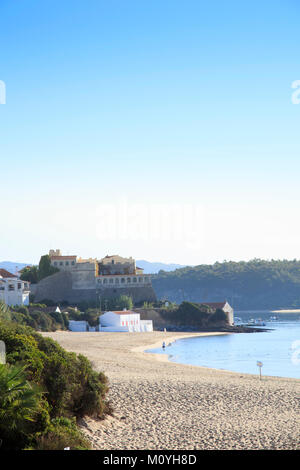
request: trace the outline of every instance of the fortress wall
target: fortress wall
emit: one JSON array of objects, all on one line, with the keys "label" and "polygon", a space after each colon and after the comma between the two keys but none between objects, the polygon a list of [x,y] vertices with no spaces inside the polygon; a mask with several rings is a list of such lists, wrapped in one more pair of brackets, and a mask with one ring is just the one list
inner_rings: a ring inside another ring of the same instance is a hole
[{"label": "fortress wall", "polygon": [[55,301],[62,300],[66,300],[64,294],[72,290],[72,277],[70,272],[66,271],[61,271],[50,276],[42,280],[37,284],[32,292],[35,296],[35,302],[38,302],[44,299],[47,299]]},{"label": "fortress wall", "polygon": [[94,263],[90,263],[78,263],[72,271],[72,288],[75,289],[85,290],[86,289],[95,289],[96,282],[95,278],[96,274],[96,266]]},{"label": "fortress wall", "polygon": [[37,284],[35,288],[35,301],[38,302],[44,299],[48,299],[57,302],[64,300],[75,304],[84,301],[99,301],[99,294],[102,298],[117,297],[124,294],[132,297],[134,302],[144,302],[142,301],[152,302],[156,300],[156,297],[153,289],[151,285],[146,287],[130,287],[114,289],[115,288],[109,288],[95,289],[95,280],[93,280],[93,288],[89,270],[84,275],[84,271],[78,272],[78,276],[76,280],[78,283],[82,275],[86,286],[85,289],[81,283],[80,288],[74,288],[75,284],[72,282],[74,278],[74,274],[66,271],[55,273],[55,274],[44,279]]},{"label": "fortress wall", "polygon": [[143,287],[136,287],[116,288],[118,289],[111,288],[107,288],[97,289],[100,296],[104,298],[117,297],[124,295],[131,296],[134,302],[144,302],[142,301],[150,302],[156,302],[156,296],[154,291],[151,285]]}]

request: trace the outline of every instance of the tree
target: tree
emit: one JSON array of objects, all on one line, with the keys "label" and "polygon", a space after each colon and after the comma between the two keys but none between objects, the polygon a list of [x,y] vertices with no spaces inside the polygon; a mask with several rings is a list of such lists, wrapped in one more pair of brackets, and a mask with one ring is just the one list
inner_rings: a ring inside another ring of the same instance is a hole
[{"label": "tree", "polygon": [[22,270],[20,278],[25,281],[35,284],[38,282],[38,267],[36,266],[30,266],[32,267],[27,267]]},{"label": "tree", "polygon": [[10,311],[7,305],[2,301],[0,301],[0,319],[6,320],[10,320],[11,318]]},{"label": "tree", "polygon": [[125,308],[129,310],[130,310],[133,308],[133,304],[132,297],[124,295],[121,295],[116,301],[118,306],[121,310]]},{"label": "tree", "polygon": [[39,281],[59,271],[58,269],[52,266],[51,265],[51,260],[49,255],[42,255],[40,259],[38,271],[38,279]]},{"label": "tree", "polygon": [[0,432],[1,436],[4,440],[4,448],[6,444],[5,440],[12,441],[16,441],[18,435],[22,440],[22,435],[26,434],[28,422],[32,422],[39,407],[39,403],[41,398],[41,394],[39,390],[35,385],[29,384],[26,379],[23,366],[11,366],[7,364],[0,364]]}]

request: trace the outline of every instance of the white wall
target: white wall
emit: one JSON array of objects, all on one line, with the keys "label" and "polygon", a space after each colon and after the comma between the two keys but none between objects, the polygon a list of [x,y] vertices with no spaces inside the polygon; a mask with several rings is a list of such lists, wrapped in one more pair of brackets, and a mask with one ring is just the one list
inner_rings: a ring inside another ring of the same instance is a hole
[{"label": "white wall", "polygon": [[85,332],[87,331],[87,327],[88,325],[87,321],[80,321],[70,320],[69,323],[69,329],[74,332]]},{"label": "white wall", "polygon": [[0,300],[4,301],[8,306],[23,305],[29,305],[29,295],[30,293],[29,288],[29,284],[17,278],[1,278]]}]

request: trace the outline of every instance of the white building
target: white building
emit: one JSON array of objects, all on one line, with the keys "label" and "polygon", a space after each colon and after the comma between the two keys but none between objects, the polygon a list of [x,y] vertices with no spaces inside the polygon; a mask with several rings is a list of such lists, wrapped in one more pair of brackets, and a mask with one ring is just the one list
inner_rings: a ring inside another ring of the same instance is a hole
[{"label": "white building", "polygon": [[84,332],[89,331],[89,326],[87,321],[81,321],[69,320],[69,330],[75,332]]},{"label": "white building", "polygon": [[100,326],[99,331],[126,332],[144,332],[153,331],[153,324],[151,320],[140,320],[140,314],[130,310],[124,310],[122,311],[109,311],[100,316]]},{"label": "white building", "polygon": [[29,305],[29,301],[30,287],[29,282],[21,280],[16,276],[10,273],[4,269],[0,269],[0,301],[3,301],[6,305],[10,306],[21,305]]}]

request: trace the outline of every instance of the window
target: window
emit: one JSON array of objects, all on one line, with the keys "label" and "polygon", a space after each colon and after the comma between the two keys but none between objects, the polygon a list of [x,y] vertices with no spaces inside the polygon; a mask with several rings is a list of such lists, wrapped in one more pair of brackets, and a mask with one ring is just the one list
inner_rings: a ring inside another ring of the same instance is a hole
[{"label": "window", "polygon": [[18,289],[20,290],[22,288],[22,284],[20,283],[18,283]]},{"label": "window", "polygon": [[109,279],[109,283],[112,284],[114,283],[114,279]]},{"label": "window", "polygon": [[69,266],[69,262],[67,260],[65,264],[67,265],[65,266]]},{"label": "window", "polygon": [[103,284],[107,284],[107,279],[104,279],[103,282]]},{"label": "window", "polygon": [[59,264],[61,267],[63,264],[63,262],[61,260]]},{"label": "window", "polygon": [[102,280],[100,279],[98,279],[98,283],[101,284],[102,282]]},{"label": "window", "polygon": [[115,281],[116,284],[119,284],[119,278],[116,278]]},{"label": "window", "polygon": [[133,278],[133,282],[136,283],[137,282],[137,278]]},{"label": "window", "polygon": [[57,262],[55,260],[54,262],[54,266],[57,266]]},{"label": "window", "polygon": [[72,261],[71,264],[74,265],[75,265],[75,261]]},{"label": "window", "polygon": [[131,283],[131,278],[128,277],[127,279],[127,283]]},{"label": "window", "polygon": [[139,277],[139,283],[142,283],[143,282],[143,278],[141,277]]},{"label": "window", "polygon": [[125,283],[125,279],[123,277],[121,280],[121,283]]}]

